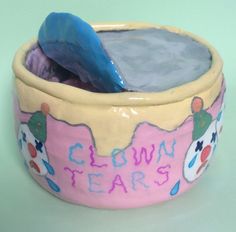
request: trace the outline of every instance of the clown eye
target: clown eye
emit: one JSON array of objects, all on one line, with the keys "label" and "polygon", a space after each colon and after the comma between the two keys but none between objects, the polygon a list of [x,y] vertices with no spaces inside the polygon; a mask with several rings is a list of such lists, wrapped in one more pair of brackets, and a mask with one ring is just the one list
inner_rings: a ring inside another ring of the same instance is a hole
[{"label": "clown eye", "polygon": [[35,140],[35,144],[36,150],[42,153],[42,146],[43,146],[42,142]]},{"label": "clown eye", "polygon": [[212,133],[211,143],[216,141],[216,139],[217,133],[215,132]]},{"label": "clown eye", "polygon": [[197,146],[196,144],[195,152],[200,151],[202,150],[203,146],[203,141],[197,141]]},{"label": "clown eye", "polygon": [[26,141],[26,133],[22,132],[21,131],[22,137],[22,139],[25,143]]}]

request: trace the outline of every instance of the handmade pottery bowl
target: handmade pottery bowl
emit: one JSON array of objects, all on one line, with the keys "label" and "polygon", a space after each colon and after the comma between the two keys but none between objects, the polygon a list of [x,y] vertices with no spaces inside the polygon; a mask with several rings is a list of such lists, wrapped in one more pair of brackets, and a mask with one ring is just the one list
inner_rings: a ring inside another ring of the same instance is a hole
[{"label": "handmade pottery bowl", "polygon": [[[15,112],[17,124],[17,139],[26,164],[32,177],[44,188],[59,198],[73,203],[100,208],[129,208],[150,205],[174,198],[192,187],[207,168],[212,157],[222,128],[225,86],[222,71],[222,61],[215,49],[209,44],[196,36],[184,31],[171,27],[155,26],[163,29],[189,36],[207,47],[212,55],[212,64],[210,69],[203,75],[196,80],[165,91],[153,93],[130,92],[114,93],[96,93],[58,83],[50,82],[39,78],[24,67],[25,58],[27,53],[36,41],[32,41],[24,45],[17,51],[13,65],[15,76],[16,95],[15,100]],[[93,25],[96,31],[123,30],[154,27],[152,25],[140,24]]]}]

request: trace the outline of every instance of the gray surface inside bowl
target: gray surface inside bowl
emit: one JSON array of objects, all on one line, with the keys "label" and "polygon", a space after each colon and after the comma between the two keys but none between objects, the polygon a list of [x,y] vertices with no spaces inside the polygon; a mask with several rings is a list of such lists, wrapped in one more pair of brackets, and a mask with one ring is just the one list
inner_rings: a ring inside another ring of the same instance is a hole
[{"label": "gray surface inside bowl", "polygon": [[98,35],[102,41],[104,47],[108,54],[118,67],[126,84],[126,88],[129,90],[147,92],[156,91],[154,92],[162,91],[196,80],[210,68],[212,62],[211,55],[208,48],[189,37],[180,35],[166,30],[158,29],[144,29],[125,31],[98,32]]}]

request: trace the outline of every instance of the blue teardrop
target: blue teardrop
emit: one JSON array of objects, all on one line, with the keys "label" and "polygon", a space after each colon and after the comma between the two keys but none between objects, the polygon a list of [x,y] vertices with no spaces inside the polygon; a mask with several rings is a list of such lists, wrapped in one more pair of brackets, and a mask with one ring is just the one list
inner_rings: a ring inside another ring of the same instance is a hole
[{"label": "blue teardrop", "polygon": [[50,179],[46,177],[45,177],[47,181],[49,186],[52,190],[56,192],[60,192],[60,189],[58,185],[56,184]]},{"label": "blue teardrop", "polygon": [[180,180],[177,182],[176,183],[172,189],[171,188],[170,195],[172,196],[176,195],[178,193],[180,185]]},{"label": "blue teardrop", "polygon": [[188,165],[189,169],[190,167],[191,169],[194,164],[196,160],[197,156],[197,153],[189,163]]},{"label": "blue teardrop", "polygon": [[222,111],[218,113],[217,117],[217,121],[221,121],[220,120],[222,116]]},{"label": "blue teardrop", "polygon": [[55,173],[54,169],[53,168],[47,161],[43,160],[42,160],[45,166],[48,171],[48,172],[50,175],[54,175]]}]

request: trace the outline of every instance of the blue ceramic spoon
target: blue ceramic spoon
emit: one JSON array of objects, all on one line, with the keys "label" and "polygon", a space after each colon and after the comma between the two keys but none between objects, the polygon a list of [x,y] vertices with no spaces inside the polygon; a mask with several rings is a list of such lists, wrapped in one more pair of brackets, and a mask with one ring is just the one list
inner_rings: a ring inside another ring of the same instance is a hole
[{"label": "blue ceramic spoon", "polygon": [[40,28],[38,36],[38,41],[44,53],[50,58],[66,69],[79,76],[82,82],[89,82],[101,92],[121,92],[124,87],[124,83],[115,65],[104,49],[102,44],[96,33],[91,26],[78,17],[68,13],[50,13],[47,17]]}]

